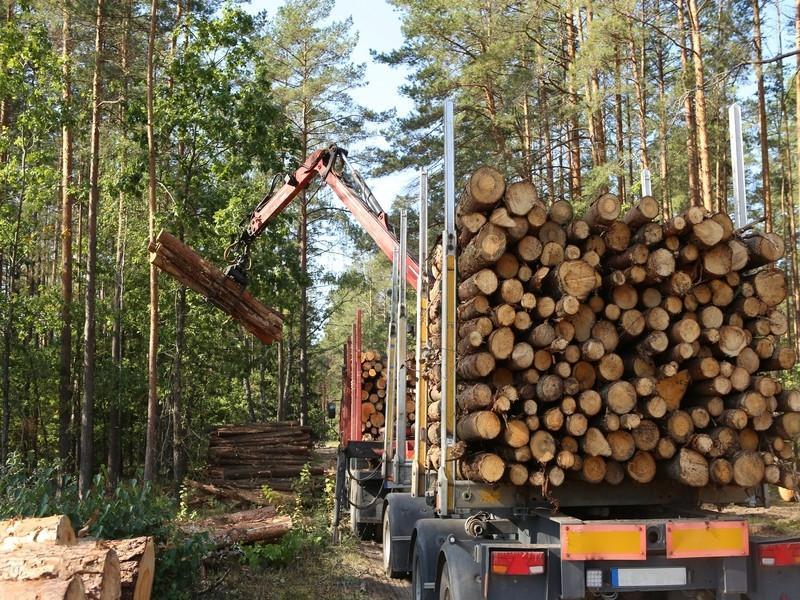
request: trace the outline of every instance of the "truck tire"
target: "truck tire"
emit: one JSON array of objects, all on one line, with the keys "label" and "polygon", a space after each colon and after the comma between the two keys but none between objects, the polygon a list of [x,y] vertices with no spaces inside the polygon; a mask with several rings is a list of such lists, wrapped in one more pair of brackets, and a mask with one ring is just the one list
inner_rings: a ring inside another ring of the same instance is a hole
[{"label": "truck tire", "polygon": [[445,561],[441,572],[438,585],[439,591],[438,600],[457,600],[454,596],[450,581],[449,568],[447,563]]},{"label": "truck tire", "polygon": [[389,518],[389,511],[385,510],[383,515],[382,530],[382,554],[384,571],[387,576],[395,579],[400,578],[405,574],[400,571],[394,569],[392,551],[392,543],[391,528]]},{"label": "truck tire", "polygon": [[412,558],[411,580],[412,586],[412,600],[433,600],[431,590],[424,590],[424,579],[422,575],[422,571],[421,558],[419,552],[415,549]]}]

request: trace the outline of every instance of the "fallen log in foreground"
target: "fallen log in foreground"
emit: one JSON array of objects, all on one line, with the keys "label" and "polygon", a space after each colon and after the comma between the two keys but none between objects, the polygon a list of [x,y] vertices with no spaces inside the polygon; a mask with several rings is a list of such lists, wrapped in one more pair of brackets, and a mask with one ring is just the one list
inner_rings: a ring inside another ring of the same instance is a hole
[{"label": "fallen log in foreground", "polygon": [[247,511],[243,511],[209,518],[186,524],[180,527],[182,531],[191,535],[207,533],[212,543],[219,548],[243,543],[266,542],[275,541],[287,533],[292,527],[292,517],[276,515],[274,507],[265,507]]}]

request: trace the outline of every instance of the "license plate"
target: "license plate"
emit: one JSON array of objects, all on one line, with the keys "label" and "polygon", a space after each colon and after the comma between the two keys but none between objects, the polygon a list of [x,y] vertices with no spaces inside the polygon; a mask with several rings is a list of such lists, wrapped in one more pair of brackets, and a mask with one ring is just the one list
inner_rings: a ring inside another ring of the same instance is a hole
[{"label": "license plate", "polygon": [[635,587],[637,588],[687,585],[687,573],[686,568],[680,567],[666,567],[664,568],[615,568],[611,569],[611,582],[613,587],[628,588]]}]

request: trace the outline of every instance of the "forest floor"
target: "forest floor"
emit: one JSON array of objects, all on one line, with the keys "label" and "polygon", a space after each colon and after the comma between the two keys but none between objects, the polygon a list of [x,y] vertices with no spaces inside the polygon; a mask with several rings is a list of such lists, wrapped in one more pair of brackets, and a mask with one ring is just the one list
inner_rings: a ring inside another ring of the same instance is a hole
[{"label": "forest floor", "polygon": [[[373,541],[360,541],[351,535],[346,523],[341,527],[341,542],[336,545],[330,543],[329,513],[319,506],[315,513],[307,516],[300,543],[289,550],[292,554],[288,559],[267,561],[250,561],[247,549],[243,560],[241,555],[229,556],[208,571],[204,581],[206,592],[198,597],[225,600],[286,600],[309,599],[332,600],[405,600],[410,597],[410,581],[390,579],[383,574],[381,545]],[[330,475],[334,475],[336,455],[335,448],[322,447],[317,450],[318,464],[322,464]]]}]

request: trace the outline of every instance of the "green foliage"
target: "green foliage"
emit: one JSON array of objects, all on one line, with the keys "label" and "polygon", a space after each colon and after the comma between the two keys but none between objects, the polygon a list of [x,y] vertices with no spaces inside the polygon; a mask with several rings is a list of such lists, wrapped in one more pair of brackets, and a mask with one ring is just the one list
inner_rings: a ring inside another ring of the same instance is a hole
[{"label": "green foliage", "polygon": [[27,464],[18,453],[12,453],[4,467],[0,469],[0,518],[25,517],[39,517],[60,514],[68,514],[76,530],[87,523],[89,536],[104,539],[116,539],[146,535],[155,537],[158,546],[154,597],[176,599],[191,597],[191,589],[198,579],[200,563],[211,547],[204,535],[186,536],[173,525],[179,513],[175,500],[148,484],[135,480],[126,480],[109,490],[105,473],[96,474],[90,492],[82,498],[78,494],[77,478],[72,475],[63,475],[58,465],[50,463]]},{"label": "green foliage", "polygon": [[274,502],[279,513],[289,513],[292,517],[293,529],[274,544],[255,544],[243,548],[243,559],[250,567],[288,567],[302,555],[309,553],[324,552],[330,540],[329,519],[333,505],[334,483],[332,478],[326,477],[321,491],[318,483],[311,475],[308,463],[302,470],[293,487],[294,493],[293,506],[286,506],[278,496],[267,486],[261,489],[268,501]]}]

